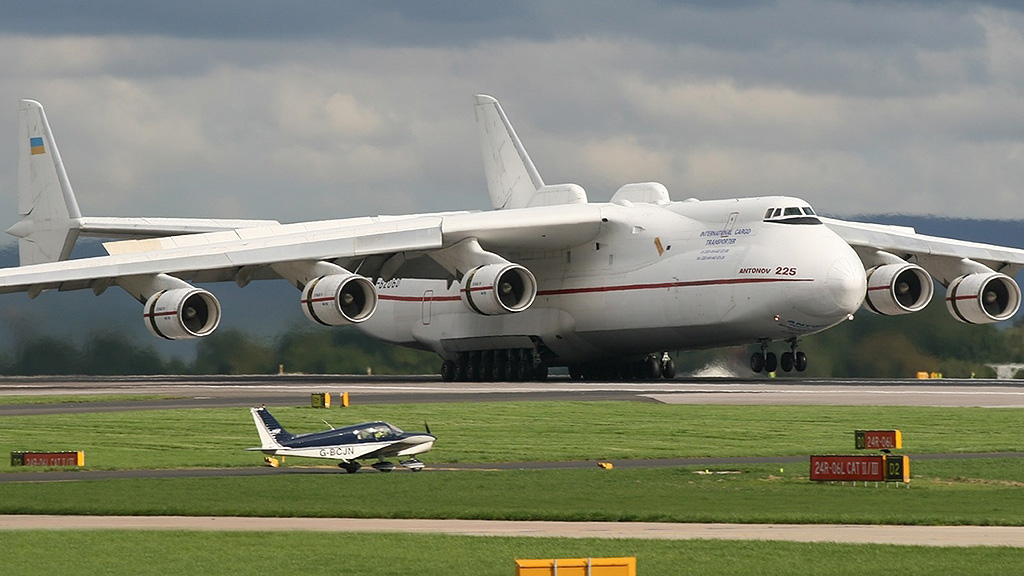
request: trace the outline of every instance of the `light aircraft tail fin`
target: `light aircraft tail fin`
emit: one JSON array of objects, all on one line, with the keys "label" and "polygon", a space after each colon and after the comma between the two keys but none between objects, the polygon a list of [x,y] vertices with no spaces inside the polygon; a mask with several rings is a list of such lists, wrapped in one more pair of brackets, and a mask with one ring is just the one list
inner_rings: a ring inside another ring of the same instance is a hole
[{"label": "light aircraft tail fin", "polygon": [[81,225],[81,214],[41,104],[31,100],[21,100],[19,110],[19,145],[18,210],[22,219],[7,231],[19,239],[19,256],[21,265],[67,260],[77,239]]},{"label": "light aircraft tail fin", "polygon": [[251,408],[251,412],[258,431],[263,449],[281,448],[280,441],[285,441],[293,437],[293,435],[284,430],[273,415],[265,407]]}]

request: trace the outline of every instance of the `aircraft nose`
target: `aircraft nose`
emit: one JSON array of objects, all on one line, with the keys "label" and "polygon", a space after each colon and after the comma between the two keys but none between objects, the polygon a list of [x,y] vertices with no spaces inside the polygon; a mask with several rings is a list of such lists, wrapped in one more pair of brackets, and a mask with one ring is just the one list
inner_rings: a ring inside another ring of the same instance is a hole
[{"label": "aircraft nose", "polygon": [[837,312],[844,315],[854,313],[861,305],[866,293],[866,274],[860,259],[854,255],[841,258],[835,261],[830,268],[826,277],[825,283],[827,291],[836,308]]}]

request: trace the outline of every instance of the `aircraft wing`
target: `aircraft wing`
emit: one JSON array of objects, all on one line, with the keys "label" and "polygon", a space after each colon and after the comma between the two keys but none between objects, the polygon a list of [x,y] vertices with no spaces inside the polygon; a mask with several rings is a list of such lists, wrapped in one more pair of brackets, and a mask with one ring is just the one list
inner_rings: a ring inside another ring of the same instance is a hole
[{"label": "aircraft wing", "polygon": [[329,261],[408,252],[425,255],[475,237],[486,250],[555,250],[582,244],[597,234],[601,225],[600,208],[584,206],[562,206],[488,212],[461,212],[332,220],[296,224],[256,226],[225,231],[131,240],[107,243],[108,256],[45,263],[0,270],[0,293],[27,291],[32,295],[48,289],[69,290],[90,288],[99,293],[119,278],[164,274],[196,282],[233,280],[242,284],[253,278],[277,276],[259,275],[258,271],[276,263]]},{"label": "aircraft wing", "polygon": [[875,253],[885,252],[918,264],[944,285],[971,268],[972,263],[979,263],[995,271],[1012,277],[1024,268],[1024,250],[918,234],[912,227],[894,226],[853,222],[821,217],[822,222],[852,246],[866,264],[872,260]]}]

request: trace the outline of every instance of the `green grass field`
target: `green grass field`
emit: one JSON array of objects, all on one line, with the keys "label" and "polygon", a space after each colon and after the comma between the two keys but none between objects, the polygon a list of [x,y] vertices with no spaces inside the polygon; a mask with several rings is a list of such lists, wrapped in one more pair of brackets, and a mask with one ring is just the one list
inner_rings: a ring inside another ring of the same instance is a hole
[{"label": "green grass field", "polygon": [[[509,402],[505,403],[383,405],[330,410],[289,407],[270,407],[280,422],[293,433],[327,429],[321,418],[336,426],[381,418],[407,430],[422,430],[425,421],[439,438],[433,450],[422,458],[426,463],[576,460],[734,456],[806,455],[813,453],[844,453],[853,451],[853,430],[860,428],[901,428],[908,453],[1022,451],[1024,438],[1019,432],[1024,410],[967,408],[774,406],[695,406],[629,402]],[[248,409],[229,409],[153,410],[83,414],[3,417],[0,429],[0,455],[13,450],[85,450],[88,469],[249,466],[262,462],[262,454],[244,451],[259,443]],[[6,457],[0,460],[0,471],[13,471]]]},{"label": "green grass field", "polygon": [[[1020,459],[911,460],[911,488],[819,484],[808,481],[808,464],[709,467],[738,474],[698,474],[703,468],[541,470],[282,475],[230,478],[136,479],[0,484],[0,513],[396,517],[653,521],[1024,525],[1024,468]],[[1011,574],[1024,560],[1022,548],[945,548],[752,542],[539,539],[389,534],[4,531],[4,574],[94,573],[227,574],[271,570],[284,573],[433,574],[513,574],[515,558],[637,555],[640,574],[788,574],[796,572],[858,574],[897,569],[904,574]],[[428,463],[622,459],[703,456],[763,456],[853,452],[853,431],[858,428],[900,428],[910,453],[1024,451],[1020,427],[1024,409],[872,407],[690,406],[621,402],[365,405],[343,410],[270,407],[292,433],[325,429],[322,418],[338,425],[381,418],[413,431],[428,421],[439,442],[423,459]],[[0,420],[0,451],[84,449],[89,469],[253,466],[262,462],[262,454],[243,451],[258,442],[248,409],[154,410],[90,414],[5,417]],[[325,465],[328,461],[289,459],[287,465]],[[4,457],[0,473],[15,473]]]},{"label": "green grass field", "polygon": [[533,520],[832,523],[1024,525],[1024,485],[1019,458],[959,461],[924,461],[911,465],[915,475],[909,489],[882,485],[834,485],[809,482],[807,464],[785,467],[761,465],[736,468],[741,474],[705,475],[692,466],[645,469],[525,470],[490,472],[451,472],[282,475],[233,478],[127,479],[48,483],[0,483],[0,513],[68,514],[193,515],[510,519]]},{"label": "green grass field", "polygon": [[179,398],[174,396],[146,394],[121,394],[99,395],[87,394],[89,395],[42,396],[33,395],[11,396],[0,396],[0,405],[56,404],[73,403],[86,403],[153,400],[170,399]]},{"label": "green grass field", "polygon": [[825,573],[836,576],[897,573],[908,576],[937,574],[980,575],[1016,573],[1024,560],[1024,549],[996,548],[946,548],[768,542],[669,541],[475,537],[441,535],[333,533],[273,533],[32,531],[4,533],[4,572],[23,576],[63,574],[332,574],[414,574],[418,576],[509,576],[515,573],[514,562],[516,558],[551,558],[633,556],[638,558],[638,575],[740,575]]}]

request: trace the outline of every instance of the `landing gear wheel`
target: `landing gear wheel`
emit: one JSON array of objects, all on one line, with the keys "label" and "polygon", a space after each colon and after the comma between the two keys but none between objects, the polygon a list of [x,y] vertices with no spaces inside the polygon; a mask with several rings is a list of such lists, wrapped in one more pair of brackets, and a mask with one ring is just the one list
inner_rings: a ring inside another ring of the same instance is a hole
[{"label": "landing gear wheel", "polygon": [[534,379],[538,381],[546,381],[548,377],[548,368],[546,364],[541,363],[534,368]]},{"label": "landing gear wheel", "polygon": [[506,372],[508,380],[513,382],[521,379],[519,367],[520,367],[520,351],[517,349],[510,349],[507,354],[506,363]]},{"label": "landing gear wheel", "polygon": [[465,353],[460,353],[455,364],[455,381],[464,382],[468,380],[468,355]]},{"label": "landing gear wheel", "polygon": [[646,359],[643,364],[642,377],[646,379],[659,379],[662,375],[662,366],[660,361],[655,357],[653,356]]},{"label": "landing gear wheel", "polygon": [[571,379],[576,380],[584,380],[584,374],[582,366],[578,364],[573,365],[569,366],[569,374]]},{"label": "landing gear wheel", "polygon": [[794,356],[792,352],[786,352],[781,355],[780,361],[780,365],[781,369],[785,372],[790,372],[794,367]]},{"label": "landing gear wheel", "polygon": [[771,352],[765,353],[765,364],[764,368],[767,373],[775,372],[778,366],[778,360],[775,354]]},{"label": "landing gear wheel", "polygon": [[456,363],[451,360],[443,360],[441,367],[441,377],[444,382],[453,382],[456,378]]},{"label": "landing gear wheel", "polygon": [[758,373],[762,372],[765,367],[765,356],[762,352],[757,352],[752,355],[750,361],[750,367],[753,372]]},{"label": "landing gear wheel", "polygon": [[355,473],[362,467],[358,462],[352,461],[353,462],[339,463],[338,466],[343,469],[350,474]]},{"label": "landing gear wheel", "polygon": [[481,352],[481,358],[480,381],[494,381],[495,359],[495,355],[493,350],[486,350]]},{"label": "landing gear wheel", "polygon": [[523,353],[520,359],[519,368],[519,381],[529,381],[533,373],[533,367],[532,360],[528,353]]},{"label": "landing gear wheel", "polygon": [[667,359],[662,362],[662,377],[666,379],[674,379],[676,374],[676,368],[673,359]]},{"label": "landing gear wheel", "polygon": [[808,363],[807,357],[804,352],[800,351],[795,353],[795,361],[794,366],[798,372],[802,372],[806,370]]},{"label": "landing gear wheel", "polygon": [[468,352],[467,371],[467,381],[479,381],[481,372],[481,359],[480,352]]}]

